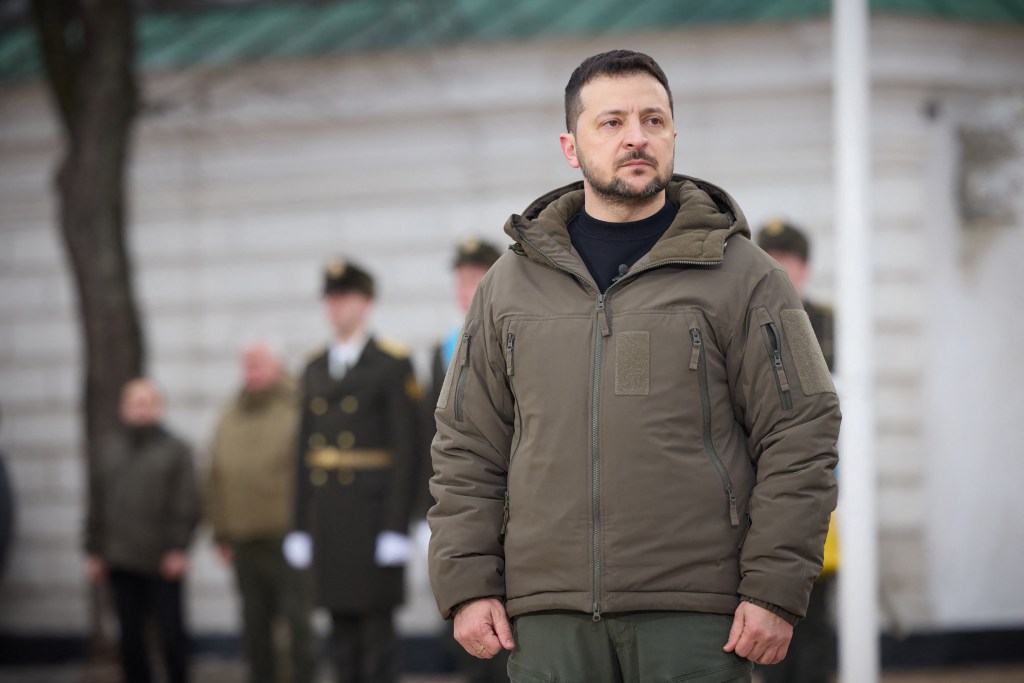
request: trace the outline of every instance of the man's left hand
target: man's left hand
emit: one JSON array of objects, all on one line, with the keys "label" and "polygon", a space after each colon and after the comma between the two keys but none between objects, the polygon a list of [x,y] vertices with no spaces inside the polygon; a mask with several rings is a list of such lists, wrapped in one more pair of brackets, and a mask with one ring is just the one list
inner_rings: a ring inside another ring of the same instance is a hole
[{"label": "man's left hand", "polygon": [[164,555],[161,562],[160,573],[165,580],[172,581],[176,581],[181,580],[187,570],[188,562],[188,557],[186,553],[179,551],[170,551]]},{"label": "man's left hand", "polygon": [[793,626],[780,617],[759,606],[743,601],[736,610],[728,641],[723,649],[727,652],[732,652],[755,663],[765,665],[777,664],[786,656],[793,633]]}]

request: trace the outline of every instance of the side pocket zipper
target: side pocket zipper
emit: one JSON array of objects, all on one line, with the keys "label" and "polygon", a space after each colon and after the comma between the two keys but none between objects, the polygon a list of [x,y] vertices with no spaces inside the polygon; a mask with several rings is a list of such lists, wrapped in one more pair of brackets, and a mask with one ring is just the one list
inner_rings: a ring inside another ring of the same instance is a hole
[{"label": "side pocket zipper", "polygon": [[761,326],[762,335],[772,363],[774,376],[782,407],[785,411],[792,410],[792,398],[787,375],[781,353],[781,338],[777,327],[774,322],[769,322]]},{"label": "side pocket zipper", "polygon": [[462,401],[466,382],[467,382],[469,373],[467,367],[469,363],[469,349],[472,336],[468,333],[463,335],[463,338],[460,350],[459,367],[459,374],[456,387],[454,412],[456,421],[460,423],[463,419]]},{"label": "side pocket zipper", "polygon": [[711,404],[707,376],[706,360],[704,352],[701,331],[695,323],[690,332],[692,345],[690,369],[698,371],[699,388],[703,419],[703,436],[705,450],[722,483],[728,502],[729,517],[731,526],[735,528],[739,526],[739,518],[737,502],[732,486],[731,479],[714,446],[712,436],[712,425]]}]

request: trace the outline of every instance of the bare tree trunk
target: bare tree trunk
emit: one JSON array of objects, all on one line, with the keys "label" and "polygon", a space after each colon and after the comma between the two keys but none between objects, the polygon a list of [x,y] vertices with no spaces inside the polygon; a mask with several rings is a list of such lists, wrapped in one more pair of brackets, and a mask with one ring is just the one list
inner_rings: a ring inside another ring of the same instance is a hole
[{"label": "bare tree trunk", "polygon": [[[119,394],[124,382],[141,374],[144,364],[142,335],[132,286],[131,265],[125,242],[126,206],[126,172],[132,128],[137,109],[137,88],[134,67],[134,11],[131,0],[33,0],[33,14],[51,91],[65,134],[64,154],[56,176],[60,229],[77,288],[79,319],[82,331],[85,374],[83,392],[85,456],[92,463],[100,437],[117,426]],[[95,594],[91,634],[94,647],[105,643],[98,600]]]}]

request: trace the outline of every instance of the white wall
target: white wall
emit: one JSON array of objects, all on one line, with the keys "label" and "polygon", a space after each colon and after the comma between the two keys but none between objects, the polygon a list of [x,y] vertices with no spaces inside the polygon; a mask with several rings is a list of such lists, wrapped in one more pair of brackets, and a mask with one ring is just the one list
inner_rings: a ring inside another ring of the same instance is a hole
[{"label": "white wall", "polygon": [[[1024,336],[1024,290],[1019,269],[1024,247],[1024,87],[1014,95],[987,97],[947,97],[931,138],[935,172],[930,187],[936,200],[934,237],[928,249],[931,264],[927,356],[929,366],[944,368],[928,377],[926,397],[933,419],[929,424],[928,441],[932,458],[927,479],[929,588],[938,624],[969,628],[1000,624],[1017,627],[1024,621],[1024,593],[1019,584],[1020,568],[1024,563],[1024,499],[1018,494],[1023,475],[1021,411],[1024,406],[1024,367],[1019,350]],[[978,132],[991,134],[992,148],[978,150]],[[966,202],[961,200],[965,180],[970,186]],[[977,209],[990,212],[988,217],[978,216]],[[975,211],[963,211],[965,203]]]}]

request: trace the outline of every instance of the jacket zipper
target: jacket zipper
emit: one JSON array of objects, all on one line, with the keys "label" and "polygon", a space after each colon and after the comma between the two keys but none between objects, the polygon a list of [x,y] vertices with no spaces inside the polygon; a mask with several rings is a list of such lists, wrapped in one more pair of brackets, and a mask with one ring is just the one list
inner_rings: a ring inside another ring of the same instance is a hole
[{"label": "jacket zipper", "polygon": [[593,372],[592,421],[592,505],[593,527],[593,610],[592,620],[596,622],[601,620],[601,526],[600,503],[600,470],[599,417],[601,370],[604,334],[608,334],[605,313],[605,292],[598,296],[595,323],[595,351]]},{"label": "jacket zipper", "polygon": [[712,427],[711,406],[707,376],[706,357],[703,348],[702,335],[698,326],[690,329],[693,353],[692,351],[690,368],[695,370],[693,361],[696,354],[698,377],[703,419],[703,437],[705,450],[721,481],[728,500],[730,523],[734,528],[739,526],[739,518],[736,498],[731,483],[731,479],[714,446],[712,436]]},{"label": "jacket zipper", "polygon": [[[600,505],[600,463],[599,430],[600,374],[603,347],[603,337],[610,335],[605,308],[606,298],[611,288],[619,284],[625,277],[611,283],[604,293],[599,292],[598,287],[578,273],[558,264],[529,240],[517,229],[520,239],[542,256],[557,270],[567,273],[598,293],[598,298],[595,323],[595,356],[593,373],[592,420],[592,487],[593,543],[593,621],[601,621],[601,528]],[[629,274],[630,279],[644,271],[671,264],[699,266],[716,266],[721,264],[721,260],[709,262],[705,261],[673,260],[650,265]],[[734,510],[735,501],[729,484],[728,490]],[[710,412],[706,420],[710,421]]]},{"label": "jacket zipper", "polygon": [[509,521],[510,505],[510,498],[507,485],[504,496],[503,520],[499,534],[499,543],[503,545],[507,531]]},{"label": "jacket zipper", "polygon": [[460,363],[459,375],[456,387],[454,412],[456,421],[460,423],[463,419],[462,401],[463,394],[468,377],[467,367],[469,363],[469,348],[471,340],[471,335],[467,333],[463,335],[459,361]]},{"label": "jacket zipper", "polygon": [[792,398],[787,375],[782,359],[780,345],[780,335],[774,321],[761,325],[762,335],[773,366],[773,373],[782,408],[786,410],[792,410]]}]

